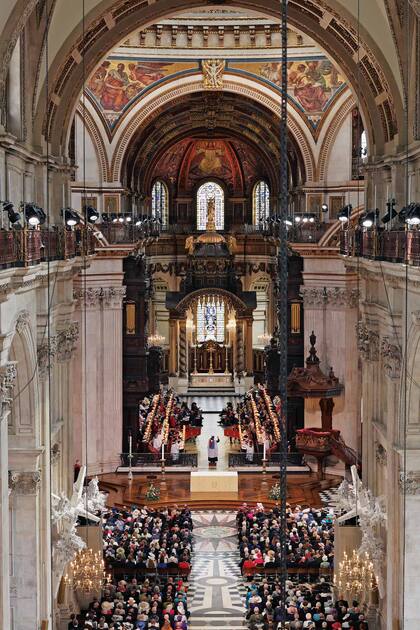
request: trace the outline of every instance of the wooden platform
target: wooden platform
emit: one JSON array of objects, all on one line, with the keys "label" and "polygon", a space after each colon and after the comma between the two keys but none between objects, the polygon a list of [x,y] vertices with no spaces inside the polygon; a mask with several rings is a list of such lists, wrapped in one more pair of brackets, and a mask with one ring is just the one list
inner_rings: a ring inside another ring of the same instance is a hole
[{"label": "wooden platform", "polygon": [[[187,504],[193,509],[235,509],[245,502],[252,504],[260,501],[266,506],[273,506],[276,502],[267,498],[271,486],[278,482],[277,475],[268,473],[264,476],[260,473],[239,473],[239,490],[238,497],[234,498],[227,493],[218,493],[217,498],[198,495],[190,493],[190,473],[184,473],[172,474],[163,478],[160,474],[135,474],[131,485],[127,478],[127,474],[113,474],[99,475],[101,489],[109,493],[107,502],[109,506],[134,505],[150,504],[160,507],[178,504]],[[323,481],[318,481],[314,475],[289,475],[287,484],[288,488],[288,502],[293,505],[301,505],[317,507],[322,505],[319,492],[338,486],[342,480],[340,476],[330,475]],[[150,502],[145,499],[145,493],[151,482],[161,490],[160,500],[156,502]]]}]

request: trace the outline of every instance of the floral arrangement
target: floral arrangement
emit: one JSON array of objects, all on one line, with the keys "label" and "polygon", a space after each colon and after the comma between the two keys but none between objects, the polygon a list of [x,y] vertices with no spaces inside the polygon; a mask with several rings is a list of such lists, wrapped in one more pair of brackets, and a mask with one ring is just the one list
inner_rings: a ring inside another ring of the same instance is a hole
[{"label": "floral arrangement", "polygon": [[145,496],[148,501],[158,501],[160,497],[160,490],[158,487],[154,486],[152,482],[151,482],[146,492]]},{"label": "floral arrangement", "polygon": [[269,498],[275,500],[279,500],[281,497],[281,489],[279,484],[278,483],[274,485],[273,485],[270,490],[269,493]]}]

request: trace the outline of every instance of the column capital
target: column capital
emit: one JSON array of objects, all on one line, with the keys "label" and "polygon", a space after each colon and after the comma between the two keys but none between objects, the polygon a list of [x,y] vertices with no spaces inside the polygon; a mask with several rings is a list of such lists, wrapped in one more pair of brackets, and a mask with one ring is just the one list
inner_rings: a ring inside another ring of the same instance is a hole
[{"label": "column capital", "polygon": [[56,342],[57,362],[65,362],[70,361],[76,349],[79,336],[79,326],[78,322],[73,322],[66,328],[57,332],[56,338]]},{"label": "column capital", "polygon": [[391,380],[399,380],[401,375],[401,363],[402,359],[401,354],[401,349],[396,345],[389,343],[389,337],[383,337],[381,343],[380,352],[383,363],[384,370],[387,377]]},{"label": "column capital", "polygon": [[328,305],[345,308],[354,308],[357,306],[359,298],[359,292],[357,288],[339,287],[308,287],[302,286],[300,293],[303,299],[305,307],[320,307]]},{"label": "column capital", "polygon": [[49,368],[52,366],[57,350],[57,339],[55,335],[52,335],[49,340],[45,340],[38,346],[37,351],[37,361],[40,379],[44,381],[47,377]]},{"label": "column capital", "polygon": [[420,495],[420,471],[410,471],[406,473],[400,471],[399,480],[399,484],[400,492],[407,495],[416,496]]},{"label": "column capital", "polygon": [[18,471],[9,471],[9,489],[13,494],[20,495],[36,495],[38,491],[41,479],[41,473],[38,469],[37,471],[22,472]]},{"label": "column capital", "polygon": [[376,332],[368,328],[364,322],[360,321],[356,324],[356,329],[358,344],[358,348],[362,358],[368,361],[379,361],[380,341],[379,334]]},{"label": "column capital", "polygon": [[80,287],[74,288],[73,295],[74,300],[76,300],[77,307],[80,308],[86,304],[86,308],[95,308],[100,306],[120,308],[123,300],[126,294],[126,286],[111,286],[109,287]]}]

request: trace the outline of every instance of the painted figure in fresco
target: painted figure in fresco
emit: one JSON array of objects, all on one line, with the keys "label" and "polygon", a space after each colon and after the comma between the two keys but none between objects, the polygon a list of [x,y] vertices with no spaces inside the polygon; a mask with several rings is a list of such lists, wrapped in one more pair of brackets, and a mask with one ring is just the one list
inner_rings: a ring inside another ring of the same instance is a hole
[{"label": "painted figure in fresco", "polygon": [[136,64],[132,63],[128,65],[130,81],[137,83],[139,86],[144,87],[149,85],[163,78],[166,73],[162,69],[168,64],[158,63],[148,64],[141,62],[137,62]]},{"label": "painted figure in fresco", "polygon": [[115,69],[109,71],[103,86],[101,98],[101,105],[105,110],[120,111],[127,103],[129,99],[126,94],[126,88],[129,83],[128,75],[125,71],[125,64],[119,63]]},{"label": "painted figure in fresco", "polygon": [[110,61],[104,61],[95,71],[89,83],[89,89],[100,99],[105,81],[108,71],[110,65]]},{"label": "painted figure in fresco", "polygon": [[293,70],[289,75],[289,84],[293,86],[294,90],[294,95],[305,111],[310,112],[318,112],[322,111],[330,95],[330,91],[326,89],[326,82],[324,77],[319,71],[317,66],[318,62],[311,62],[311,67],[301,64],[298,65],[297,70]]}]

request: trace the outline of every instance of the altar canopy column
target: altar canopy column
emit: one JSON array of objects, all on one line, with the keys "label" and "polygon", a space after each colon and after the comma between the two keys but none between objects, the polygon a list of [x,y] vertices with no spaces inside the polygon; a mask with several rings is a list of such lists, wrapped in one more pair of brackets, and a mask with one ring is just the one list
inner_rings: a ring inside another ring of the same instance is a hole
[{"label": "altar canopy column", "polygon": [[252,318],[247,318],[245,321],[246,338],[245,343],[245,367],[248,377],[253,375],[253,341],[252,336],[253,322]]},{"label": "altar canopy column", "polygon": [[177,374],[177,321],[172,319],[169,322],[169,375],[174,378]]},{"label": "altar canopy column", "polygon": [[245,370],[245,363],[244,340],[244,325],[243,320],[239,319],[236,326],[236,369],[237,375],[243,376],[241,375]]},{"label": "altar canopy column", "polygon": [[39,530],[39,488],[41,476],[39,471],[33,470],[29,471],[11,471],[9,478],[11,493],[11,522],[12,540],[11,595],[11,630],[32,630],[38,626],[39,620],[40,573],[39,560],[40,549]]}]

